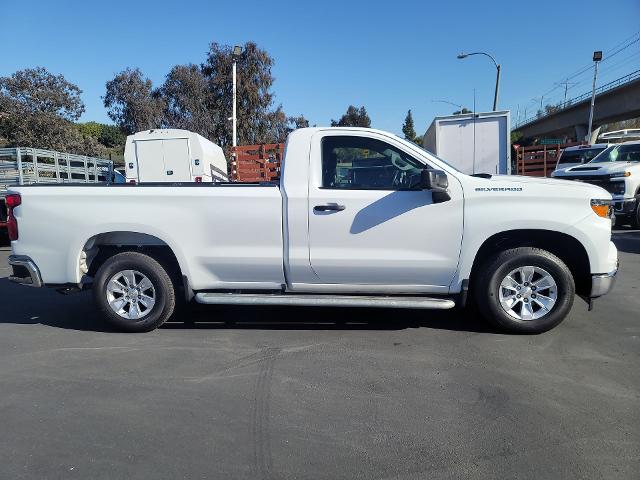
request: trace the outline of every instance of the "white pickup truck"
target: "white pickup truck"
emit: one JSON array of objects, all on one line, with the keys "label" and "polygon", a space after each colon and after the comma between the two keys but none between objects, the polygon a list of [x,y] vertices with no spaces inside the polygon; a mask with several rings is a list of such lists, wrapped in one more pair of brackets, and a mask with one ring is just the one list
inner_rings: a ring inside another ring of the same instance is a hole
[{"label": "white pickup truck", "polygon": [[24,186],[12,188],[9,197],[12,249],[13,282],[34,286],[48,286],[66,290],[92,287],[97,306],[111,323],[125,331],[146,331],[157,327],[171,317],[179,298],[206,304],[294,305],[445,309],[465,306],[468,296],[487,319],[503,329],[518,332],[544,332],[561,322],[571,309],[576,293],[589,301],[610,291],[618,266],[617,250],[611,240],[611,195],[599,187],[582,183],[512,176],[466,175],[414,144],[382,131],[358,128],[304,128],[291,133],[288,140],[279,184],[156,184],[89,186]]},{"label": "white pickup truck", "polygon": [[629,141],[623,143],[610,145],[589,162],[581,165],[566,169],[555,171],[553,176],[560,179],[580,181],[600,186],[612,194],[616,223],[628,223],[635,228],[640,228],[640,141]]}]

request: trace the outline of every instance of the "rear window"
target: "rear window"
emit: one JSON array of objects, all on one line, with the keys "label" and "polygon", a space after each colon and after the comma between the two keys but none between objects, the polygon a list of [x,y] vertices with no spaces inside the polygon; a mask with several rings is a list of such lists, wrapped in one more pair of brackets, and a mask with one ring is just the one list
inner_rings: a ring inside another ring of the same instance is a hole
[{"label": "rear window", "polygon": [[595,148],[566,151],[563,152],[558,162],[559,164],[580,163],[586,163],[590,161],[601,152],[604,150],[604,146],[603,148]]}]

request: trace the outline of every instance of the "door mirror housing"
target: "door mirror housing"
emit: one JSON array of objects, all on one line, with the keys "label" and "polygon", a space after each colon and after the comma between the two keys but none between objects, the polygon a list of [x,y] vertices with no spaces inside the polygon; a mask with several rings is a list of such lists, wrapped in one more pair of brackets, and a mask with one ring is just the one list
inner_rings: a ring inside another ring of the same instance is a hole
[{"label": "door mirror housing", "polygon": [[424,169],[421,173],[421,188],[426,190],[430,190],[435,193],[443,193],[447,191],[448,187],[448,180],[447,176],[445,172],[441,170],[429,169]]},{"label": "door mirror housing", "polygon": [[445,172],[441,170],[431,169],[424,169],[421,173],[421,188],[424,190],[428,190],[432,192],[433,203],[439,203],[447,201],[451,199],[447,191],[448,187],[448,178]]}]

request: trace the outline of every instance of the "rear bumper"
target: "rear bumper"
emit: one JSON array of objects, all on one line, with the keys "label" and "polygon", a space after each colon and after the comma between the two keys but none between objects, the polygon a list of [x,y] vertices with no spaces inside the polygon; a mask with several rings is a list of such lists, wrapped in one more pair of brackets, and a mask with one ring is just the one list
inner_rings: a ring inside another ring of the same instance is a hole
[{"label": "rear bumper", "polygon": [[590,296],[590,298],[595,298],[600,297],[610,292],[613,287],[615,283],[618,268],[617,268],[611,272],[604,274],[600,274],[592,275],[592,286]]},{"label": "rear bumper", "polygon": [[40,272],[36,264],[28,256],[14,255],[10,255],[8,261],[13,270],[13,274],[9,276],[9,280],[15,283],[35,287],[42,287],[43,284]]}]

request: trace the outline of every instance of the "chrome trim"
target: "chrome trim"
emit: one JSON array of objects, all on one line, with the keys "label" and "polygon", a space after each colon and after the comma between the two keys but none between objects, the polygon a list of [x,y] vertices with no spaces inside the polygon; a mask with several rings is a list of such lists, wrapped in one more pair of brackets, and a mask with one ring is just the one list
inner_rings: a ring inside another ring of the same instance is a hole
[{"label": "chrome trim", "polygon": [[617,268],[611,272],[604,274],[598,274],[592,275],[592,285],[591,292],[589,298],[596,298],[604,295],[610,292],[613,287],[615,283],[618,268]]},{"label": "chrome trim", "polygon": [[36,264],[28,256],[10,255],[8,260],[9,266],[20,266],[26,268],[29,273],[29,277],[18,277],[12,275],[8,277],[9,281],[23,285],[34,287],[42,287],[43,284],[40,272]]}]

